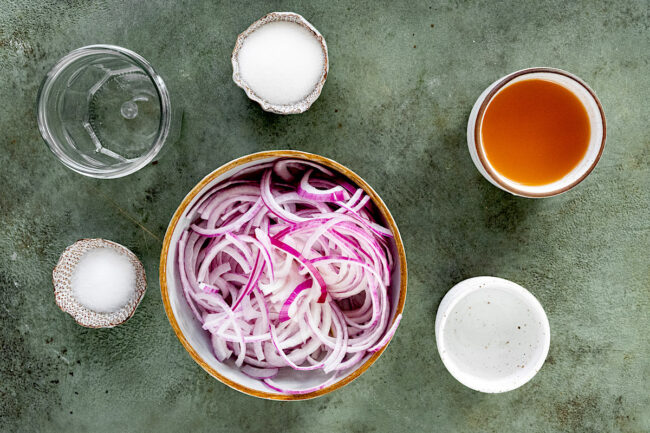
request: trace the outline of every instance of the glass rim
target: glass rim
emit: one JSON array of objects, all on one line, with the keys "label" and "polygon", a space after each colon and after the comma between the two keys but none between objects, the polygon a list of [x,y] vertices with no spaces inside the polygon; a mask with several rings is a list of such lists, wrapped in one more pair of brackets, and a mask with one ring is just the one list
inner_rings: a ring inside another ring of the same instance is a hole
[{"label": "glass rim", "polygon": [[[171,126],[171,103],[168,89],[164,81],[147,60],[133,51],[116,45],[96,44],[78,48],[68,53],[56,62],[47,73],[39,89],[37,97],[37,120],[40,133],[50,150],[65,166],[78,173],[89,177],[109,179],[122,177],[134,173],[148,164],[156,157],[162,148],[170,132]],[[47,116],[44,109],[45,103],[48,99],[53,85],[63,71],[73,62],[90,54],[103,53],[121,55],[133,62],[145,72],[154,85],[159,98],[161,113],[157,135],[148,151],[130,163],[116,169],[99,169],[91,168],[72,159],[63,151],[60,142],[51,133]]]}]

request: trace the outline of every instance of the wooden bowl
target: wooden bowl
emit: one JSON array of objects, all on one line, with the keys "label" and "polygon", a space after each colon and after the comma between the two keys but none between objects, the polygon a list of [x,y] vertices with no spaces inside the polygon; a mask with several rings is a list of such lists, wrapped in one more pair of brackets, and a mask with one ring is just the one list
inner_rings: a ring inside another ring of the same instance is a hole
[{"label": "wooden bowl", "polygon": [[[182,233],[192,221],[187,214],[194,204],[201,198],[203,193],[243,169],[282,158],[302,159],[318,163],[343,175],[367,193],[383,217],[385,225],[390,228],[394,236],[391,248],[395,265],[391,277],[389,296],[391,302],[390,323],[403,311],[407,287],[407,266],[404,248],[400,234],[394,220],[385,204],[373,189],[359,176],[341,164],[321,156],[297,151],[284,150],[261,152],[245,156],[225,164],[208,175],[195,186],[184,199],[172,217],[164,239],[160,262],[160,281],[163,303],[172,328],[185,348],[196,362],[210,374],[225,384],[244,393],[257,397],[276,400],[298,400],[314,398],[323,395],[340,388],[358,377],[376,361],[386,347],[373,354],[367,354],[357,366],[343,373],[337,381],[317,391],[305,394],[293,395],[284,394],[271,390],[260,381],[246,376],[231,362],[220,363],[214,355],[211,346],[209,335],[195,318],[183,295],[176,258],[178,241]],[[286,380],[287,388],[309,388],[320,385],[325,382],[324,378],[313,375],[309,376],[292,370]]]}]

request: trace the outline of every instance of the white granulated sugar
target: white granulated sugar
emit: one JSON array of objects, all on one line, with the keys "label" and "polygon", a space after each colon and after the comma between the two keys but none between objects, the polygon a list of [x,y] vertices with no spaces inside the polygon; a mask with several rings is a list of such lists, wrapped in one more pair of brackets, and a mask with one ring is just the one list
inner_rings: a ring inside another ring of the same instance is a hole
[{"label": "white granulated sugar", "polygon": [[85,253],[80,260],[75,269],[72,278],[72,288],[75,299],[85,307],[96,312],[107,313],[116,311],[127,304],[135,292],[136,274],[134,267],[128,258],[111,248],[96,248]]},{"label": "white granulated sugar", "polygon": [[259,97],[270,103],[280,105],[287,105],[301,101],[312,92],[322,77],[324,66],[324,54],[321,44],[309,30],[302,26],[292,22],[278,21],[265,24],[253,32],[245,39],[239,52],[238,58],[241,78]]}]

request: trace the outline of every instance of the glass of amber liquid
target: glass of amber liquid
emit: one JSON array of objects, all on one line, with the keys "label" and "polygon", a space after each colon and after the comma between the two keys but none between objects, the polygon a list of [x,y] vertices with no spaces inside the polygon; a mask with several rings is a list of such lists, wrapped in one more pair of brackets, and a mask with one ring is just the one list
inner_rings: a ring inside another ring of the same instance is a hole
[{"label": "glass of amber liquid", "polygon": [[531,68],[512,73],[498,80],[485,90],[474,105],[468,124],[467,139],[470,152],[474,163],[483,176],[496,186],[515,195],[536,198],[549,197],[565,192],[580,183],[595,167],[603,151],[606,135],[605,117],[601,104],[593,91],[579,78],[565,71],[551,68]]}]

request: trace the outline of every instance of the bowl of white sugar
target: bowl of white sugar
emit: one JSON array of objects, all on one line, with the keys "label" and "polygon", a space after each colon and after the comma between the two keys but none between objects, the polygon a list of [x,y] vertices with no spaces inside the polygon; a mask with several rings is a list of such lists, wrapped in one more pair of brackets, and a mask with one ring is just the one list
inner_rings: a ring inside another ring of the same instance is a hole
[{"label": "bowl of white sugar", "polygon": [[114,242],[103,239],[82,239],[67,248],[62,254],[53,272],[53,279],[55,299],[61,310],[71,315],[79,325],[91,328],[108,328],[116,326],[128,320],[134,313],[146,290],[146,276],[143,266],[136,256],[127,248]]},{"label": "bowl of white sugar", "polygon": [[233,75],[234,82],[245,91],[248,97],[260,104],[263,110],[279,114],[297,114],[306,111],[319,96],[327,77],[329,67],[327,46],[325,40],[315,27],[300,15],[292,12],[272,12],[255,22],[251,26],[238,36],[232,55]]}]

